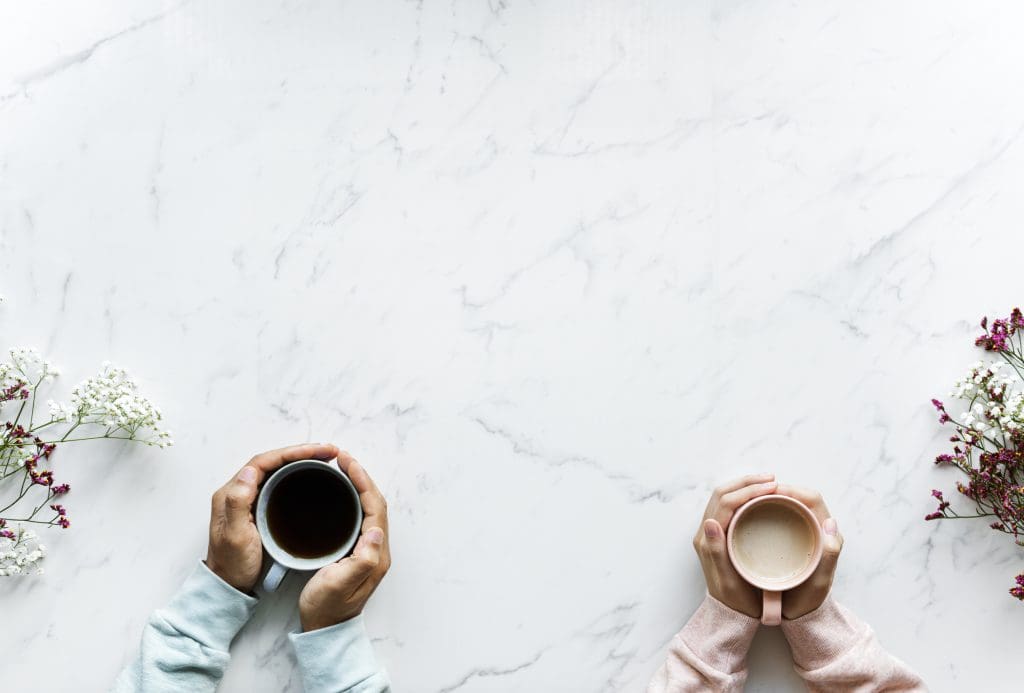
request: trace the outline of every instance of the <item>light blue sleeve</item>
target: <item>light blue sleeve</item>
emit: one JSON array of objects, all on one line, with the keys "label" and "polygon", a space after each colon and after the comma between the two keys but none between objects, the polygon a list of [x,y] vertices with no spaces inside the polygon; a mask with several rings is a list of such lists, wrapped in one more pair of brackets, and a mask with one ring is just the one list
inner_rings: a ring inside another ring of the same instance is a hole
[{"label": "light blue sleeve", "polygon": [[228,664],[230,643],[250,617],[258,600],[240,592],[223,581],[200,562],[167,607],[154,612],[144,629],[139,656],[123,670],[111,689],[113,693],[211,692],[215,690]]},{"label": "light blue sleeve", "polygon": [[294,648],[306,693],[388,693],[392,690],[387,675],[377,663],[372,645],[366,632],[362,616],[360,615],[334,626],[303,633],[291,633],[289,637]]}]

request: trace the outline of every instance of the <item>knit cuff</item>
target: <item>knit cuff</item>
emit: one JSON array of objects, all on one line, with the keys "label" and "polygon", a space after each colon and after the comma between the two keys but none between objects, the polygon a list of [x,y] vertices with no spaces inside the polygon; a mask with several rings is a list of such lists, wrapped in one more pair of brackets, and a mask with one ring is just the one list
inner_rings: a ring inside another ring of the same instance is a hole
[{"label": "knit cuff", "polygon": [[836,659],[854,646],[863,635],[861,623],[829,596],[818,609],[796,619],[782,621],[781,628],[791,648],[795,665],[809,671],[817,669]]},{"label": "knit cuff", "polygon": [[376,661],[373,647],[367,634],[362,616],[358,615],[349,620],[326,628],[305,632],[288,634],[295,652],[305,689],[308,693],[318,693],[322,691],[374,691],[387,689],[387,677]]},{"label": "knit cuff", "polygon": [[759,625],[758,620],[732,609],[708,594],[679,634],[680,638],[699,659],[720,672],[732,674],[741,669]]},{"label": "knit cuff", "polygon": [[257,603],[256,599],[239,591],[225,582],[200,561],[166,608],[162,610],[162,616],[180,632],[208,647],[227,652],[231,641],[250,618]]}]

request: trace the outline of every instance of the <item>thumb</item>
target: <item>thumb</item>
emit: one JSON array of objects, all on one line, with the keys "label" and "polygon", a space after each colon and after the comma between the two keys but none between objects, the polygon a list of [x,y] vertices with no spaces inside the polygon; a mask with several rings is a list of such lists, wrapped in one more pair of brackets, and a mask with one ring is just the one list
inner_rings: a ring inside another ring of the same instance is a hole
[{"label": "thumb", "polygon": [[726,539],[725,533],[722,527],[718,521],[714,519],[708,519],[703,524],[703,528],[705,540],[705,545],[708,552],[716,561],[723,558],[727,560]]},{"label": "thumb", "polygon": [[351,555],[342,560],[338,564],[343,570],[345,581],[356,587],[372,574],[380,562],[384,534],[382,529],[378,527],[371,527],[361,535]]},{"label": "thumb", "polygon": [[823,574],[828,575],[830,579],[835,572],[841,550],[843,546],[843,540],[838,531],[836,520],[830,517],[825,520],[822,525],[824,532],[824,538],[822,558],[818,570]]},{"label": "thumb", "polygon": [[234,532],[244,531],[249,523],[252,504],[257,494],[257,469],[247,464],[226,486],[224,490],[224,511],[229,529]]}]

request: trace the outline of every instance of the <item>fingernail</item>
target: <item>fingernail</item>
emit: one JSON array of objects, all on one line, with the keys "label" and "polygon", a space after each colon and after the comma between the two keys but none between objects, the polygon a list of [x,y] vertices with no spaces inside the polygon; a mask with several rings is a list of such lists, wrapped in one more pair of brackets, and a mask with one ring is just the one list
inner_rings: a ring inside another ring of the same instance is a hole
[{"label": "fingernail", "polygon": [[710,522],[704,523],[704,530],[706,538],[711,539],[715,538],[718,533],[717,526]]},{"label": "fingernail", "polygon": [[382,529],[374,527],[368,530],[366,534],[368,541],[373,544],[378,545],[382,545],[384,536]]},{"label": "fingernail", "polygon": [[238,473],[238,480],[247,483],[254,483],[257,476],[256,470],[252,467],[247,465]]},{"label": "fingernail", "polygon": [[825,520],[823,524],[823,529],[826,534],[834,537],[837,533],[837,523],[835,519],[830,517]]}]

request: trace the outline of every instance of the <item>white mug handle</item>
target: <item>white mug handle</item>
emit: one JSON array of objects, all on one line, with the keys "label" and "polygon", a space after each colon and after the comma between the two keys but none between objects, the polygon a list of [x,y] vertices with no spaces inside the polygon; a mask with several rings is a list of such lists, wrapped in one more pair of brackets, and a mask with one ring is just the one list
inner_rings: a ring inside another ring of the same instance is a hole
[{"label": "white mug handle", "polygon": [[288,571],[289,570],[275,561],[271,566],[263,580],[262,589],[264,593],[270,593],[275,591],[279,586]]}]

